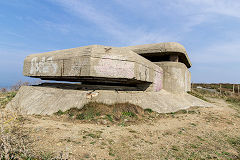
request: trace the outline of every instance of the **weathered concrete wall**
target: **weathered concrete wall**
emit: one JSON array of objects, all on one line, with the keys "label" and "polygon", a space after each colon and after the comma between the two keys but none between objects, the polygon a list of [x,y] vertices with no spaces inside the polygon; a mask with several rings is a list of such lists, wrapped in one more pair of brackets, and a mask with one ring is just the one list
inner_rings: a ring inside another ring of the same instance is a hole
[{"label": "weathered concrete wall", "polygon": [[[163,43],[144,45],[125,47],[111,47],[96,45],[63,50],[44,53],[27,56],[24,62],[23,74],[26,76],[52,80],[74,81],[83,82],[84,85],[74,85],[66,84],[62,85],[56,84],[48,84],[40,86],[25,86],[21,87],[15,98],[8,104],[6,108],[12,110],[16,109],[25,114],[33,114],[50,115],[60,110],[65,111],[74,107],[81,108],[87,103],[92,101],[101,102],[109,104],[116,103],[124,103],[129,102],[140,106],[144,108],[149,108],[160,113],[174,112],[181,109],[186,109],[193,106],[197,106],[206,107],[212,105],[184,92],[190,91],[191,87],[191,75],[188,69],[192,66],[184,47],[178,43],[171,42],[169,43]],[[166,58],[167,62],[163,62]],[[97,86],[100,82],[102,84]],[[101,82],[105,82],[103,85]]]},{"label": "weathered concrete wall", "polygon": [[67,89],[57,88],[42,86],[22,86],[19,91],[12,101],[6,106],[6,109],[11,110],[17,110],[21,113],[26,114],[31,114],[50,115],[60,110],[65,111],[73,107],[82,108],[86,103],[91,102],[100,102],[109,104],[120,103],[125,103],[127,102],[138,105],[145,109],[149,108],[160,113],[174,112],[182,109],[186,109],[193,106],[204,107],[211,107],[212,105],[208,103],[190,95],[186,93],[176,94],[168,92],[164,90],[157,92],[130,91],[119,91],[117,92],[113,90],[92,90],[84,89],[86,90]]},{"label": "weathered concrete wall", "polygon": [[[161,57],[167,55],[172,55],[176,56],[177,54],[179,61],[180,61],[185,64],[189,69],[191,66],[192,65],[185,49],[184,46],[176,42],[167,42],[165,43],[160,43],[150,44],[138,45],[134,46],[122,47],[123,48],[129,49],[139,54],[144,57],[151,57],[154,59],[158,59],[156,58]],[[155,60],[154,62],[156,62]],[[170,59],[169,60],[170,62]]]},{"label": "weathered concrete wall", "polygon": [[162,78],[163,72],[161,68],[134,52],[130,50],[121,48],[114,47],[110,47],[98,45],[89,46],[76,48],[63,50],[31,55],[27,57],[24,62],[23,74],[26,76],[41,78],[42,79],[74,81],[91,81],[95,82],[96,80],[104,82],[104,81],[111,82],[119,82],[140,84],[144,84],[148,83],[149,87],[148,86],[147,91],[160,91],[162,88]]},{"label": "weathered concrete wall", "polygon": [[165,89],[167,91],[174,93],[186,92],[191,90],[191,74],[187,67],[186,68],[185,64],[176,62],[154,62],[154,63],[162,68],[164,73],[163,76],[163,89]]}]

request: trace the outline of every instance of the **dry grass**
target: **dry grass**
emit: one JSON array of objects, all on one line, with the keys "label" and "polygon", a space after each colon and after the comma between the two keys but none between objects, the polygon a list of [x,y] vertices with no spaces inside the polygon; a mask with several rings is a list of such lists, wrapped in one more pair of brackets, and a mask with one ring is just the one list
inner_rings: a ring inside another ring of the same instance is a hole
[{"label": "dry grass", "polygon": [[206,90],[198,89],[193,89],[192,92],[190,92],[188,93],[199,98],[206,101],[211,102],[207,99],[210,98],[215,98],[222,99],[229,103],[230,105],[231,103],[231,107],[235,109],[239,112],[240,112],[240,95],[236,94],[222,94],[210,92]]},{"label": "dry grass", "polygon": [[[94,123],[89,123],[89,119],[79,122],[74,120],[65,122],[60,119],[56,119],[55,116],[28,116],[25,118],[21,116],[12,117],[11,113],[2,113],[1,126],[1,136],[0,140],[1,148],[1,158],[9,159],[14,157],[16,159],[81,159],[171,159],[240,159],[240,138],[238,126],[240,118],[232,117],[233,111],[228,109],[222,113],[218,110],[199,108],[195,108],[188,110],[182,110],[175,113],[171,113],[157,117],[153,120],[149,120],[144,123],[135,124],[131,124],[123,126],[116,126],[111,121],[106,125],[101,125]],[[98,109],[90,113],[113,114],[110,106],[100,103],[98,108],[96,102],[94,104]],[[74,115],[72,118],[79,114],[79,110],[73,109],[57,117],[65,116],[69,117],[69,113]],[[119,114],[126,111],[122,103],[119,107]],[[143,115],[145,114],[143,110],[137,111],[134,109],[129,111]],[[89,104],[80,112],[83,113],[89,113]],[[127,108],[132,105],[128,104]]]},{"label": "dry grass", "polygon": [[[1,110],[0,151],[1,159],[86,159],[190,159],[222,159],[231,160],[240,159],[240,111],[239,97],[233,96],[223,96],[203,91],[194,90],[194,94],[203,99],[210,101],[216,100],[223,105],[219,108],[193,108],[172,113],[166,114],[158,114],[149,109],[144,110],[138,106],[130,104],[120,104],[108,105],[100,103],[90,103],[86,105],[81,109],[74,108],[64,112],[60,111],[52,116],[15,116],[11,113]],[[14,92],[10,93],[1,93],[8,101]],[[231,108],[227,107],[230,103]],[[227,105],[221,102],[224,101]]]},{"label": "dry grass", "polygon": [[[35,123],[31,125],[28,125],[28,128],[41,128],[39,132],[34,133],[33,138],[37,137],[41,135],[41,139],[37,142],[35,147],[58,153],[61,151],[65,151],[66,145],[69,149],[71,156],[77,159],[194,159],[240,159],[240,136],[239,132],[240,118],[233,115],[237,112],[232,109],[227,107],[225,108],[194,108],[190,110],[184,110],[174,113],[170,113],[160,117],[156,117],[153,121],[149,120],[144,123],[134,124],[126,126],[118,126],[113,123],[109,123],[108,125],[101,125],[84,121],[80,123],[77,121],[62,121],[62,119],[55,119],[54,116],[37,116],[32,119]],[[47,147],[52,143],[56,144],[55,146]]]},{"label": "dry grass", "polygon": [[18,115],[1,110],[0,117],[1,128],[0,129],[0,158],[3,159],[24,159],[31,156],[29,154],[28,145],[30,144],[27,140],[26,135],[27,137],[27,133],[21,131],[23,130],[21,129],[23,124],[22,117],[18,116]]},{"label": "dry grass", "polygon": [[6,104],[12,100],[15,96],[17,92],[20,88],[22,86],[27,86],[32,84],[32,83],[20,81],[19,80],[16,84],[10,87],[10,90],[9,90],[5,88],[0,88],[0,109],[3,108],[5,108]]},{"label": "dry grass", "polygon": [[29,122],[27,118],[15,113],[9,112],[6,111],[1,109],[0,112],[0,159],[3,160],[9,160],[7,159],[16,160],[20,159],[23,160],[31,160],[46,159],[44,160],[53,159],[62,159],[62,153],[57,156],[49,152],[43,152],[40,150],[33,150],[32,146],[32,142],[36,141],[30,138],[31,132],[31,130],[26,130],[24,127],[25,123]]}]

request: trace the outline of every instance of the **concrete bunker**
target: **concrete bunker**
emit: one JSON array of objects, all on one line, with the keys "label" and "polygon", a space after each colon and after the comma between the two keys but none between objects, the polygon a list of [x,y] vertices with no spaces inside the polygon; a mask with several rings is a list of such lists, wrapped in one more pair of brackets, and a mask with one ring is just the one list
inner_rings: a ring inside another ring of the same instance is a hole
[{"label": "concrete bunker", "polygon": [[191,82],[191,76],[189,70],[191,63],[184,47],[178,43],[172,42],[168,43],[163,43],[133,46],[127,47],[113,47],[98,45],[94,45],[70,49],[62,50],[30,55],[25,58],[24,62],[23,73],[25,76],[47,80],[78,82],[82,82],[82,84],[45,83],[37,86],[25,86],[21,87],[15,98],[8,104],[6,108],[12,110],[17,110],[25,114],[33,114],[50,115],[60,110],[65,111],[74,107],[81,108],[87,103],[92,101],[110,104],[119,103],[130,103],[141,106],[143,109],[149,108],[160,113],[174,112],[181,109],[185,109],[194,106],[201,106],[203,107],[210,106],[209,103],[203,101],[186,93],[190,90]]}]

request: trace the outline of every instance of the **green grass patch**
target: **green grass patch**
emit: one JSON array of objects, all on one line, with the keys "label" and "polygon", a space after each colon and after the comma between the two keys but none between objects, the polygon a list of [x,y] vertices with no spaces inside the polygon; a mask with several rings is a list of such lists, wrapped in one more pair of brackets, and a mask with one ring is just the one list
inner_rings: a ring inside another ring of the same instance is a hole
[{"label": "green grass patch", "polygon": [[130,125],[134,123],[138,123],[139,121],[143,122],[143,119],[149,120],[149,116],[151,120],[155,118],[157,118],[158,114],[150,109],[149,108],[144,110],[144,109],[136,105],[128,103],[125,103],[107,104],[95,102],[91,102],[86,104],[80,109],[76,107],[63,112],[63,111],[60,110],[54,114],[57,116],[62,116],[62,118],[65,118],[69,120],[81,120],[92,123],[96,123],[105,125],[114,124],[120,124],[121,126]]},{"label": "green grass patch", "polygon": [[240,152],[240,136],[238,137],[233,137],[228,139],[228,143],[233,147],[239,152]]},{"label": "green grass patch", "polygon": [[17,92],[13,91],[11,92],[1,93],[0,96],[0,107],[4,107],[16,96]]},{"label": "green grass patch", "polygon": [[106,117],[110,122],[114,122],[113,121],[112,115],[108,115],[110,114],[106,115]]},{"label": "green grass patch", "polygon": [[230,103],[235,105],[239,105],[240,107],[240,98],[231,97],[227,97],[226,101]]},{"label": "green grass patch", "polygon": [[196,92],[188,92],[188,94],[192,94],[191,95],[203,100],[207,102],[209,102],[204,96]]},{"label": "green grass patch", "polygon": [[99,137],[95,134],[89,133],[91,134],[86,135],[93,138],[96,138]]},{"label": "green grass patch", "polygon": [[174,151],[179,151],[179,147],[174,145],[170,148]]},{"label": "green grass patch", "polygon": [[76,119],[80,120],[84,120],[85,118],[83,113],[79,114],[76,116]]},{"label": "green grass patch", "polygon": [[66,113],[61,110],[60,110],[54,114],[60,116],[65,114]]},{"label": "green grass patch", "polygon": [[143,110],[146,112],[151,113],[154,111],[152,109],[148,108]]},{"label": "green grass patch", "polygon": [[230,106],[238,112],[237,114],[239,114],[236,116],[240,116],[240,97],[228,97],[226,98],[226,102],[227,102],[232,105]]},{"label": "green grass patch", "polygon": [[136,114],[132,112],[126,111],[128,112],[122,112],[122,115],[128,117],[136,117]]}]

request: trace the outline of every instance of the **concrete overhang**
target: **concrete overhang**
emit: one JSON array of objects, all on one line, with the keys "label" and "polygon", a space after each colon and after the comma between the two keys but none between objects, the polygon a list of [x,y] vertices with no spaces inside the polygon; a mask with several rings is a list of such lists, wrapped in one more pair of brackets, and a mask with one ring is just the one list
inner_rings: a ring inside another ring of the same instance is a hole
[{"label": "concrete overhang", "polygon": [[122,47],[123,48],[129,49],[150,60],[151,61],[156,62],[161,61],[161,58],[165,57],[163,56],[174,55],[178,55],[179,57],[179,62],[181,62],[185,64],[189,69],[191,66],[192,65],[185,49],[184,46],[176,42],[167,42],[165,43],[158,43],[152,44],[138,45],[134,46]]},{"label": "concrete overhang", "polygon": [[70,49],[53,51],[44,53],[30,55],[26,57],[24,61],[23,74],[30,77],[40,78],[44,80],[73,81],[81,82],[106,83],[136,84],[143,84],[147,83],[152,84],[156,91],[161,89],[161,78],[163,72],[161,68],[143,57],[134,52],[130,50],[116,47],[112,47],[99,45],[92,45],[88,46]]}]

